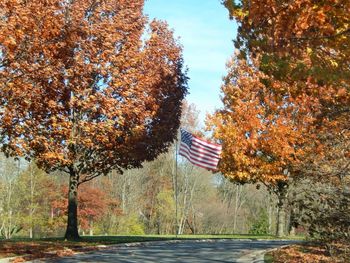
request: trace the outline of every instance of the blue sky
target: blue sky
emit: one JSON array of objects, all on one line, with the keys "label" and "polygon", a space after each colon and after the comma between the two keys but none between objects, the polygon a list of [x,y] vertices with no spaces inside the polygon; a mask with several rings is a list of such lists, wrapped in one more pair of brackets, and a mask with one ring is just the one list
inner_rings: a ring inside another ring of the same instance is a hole
[{"label": "blue sky", "polygon": [[220,94],[220,87],[222,82],[222,78],[226,73],[225,65],[227,61],[233,53],[234,49],[232,40],[236,37],[236,25],[228,17],[228,11],[220,4],[221,0],[175,0],[171,1],[163,0],[147,0],[145,6],[145,12],[151,19],[155,18],[159,19],[166,20],[171,28],[174,29],[175,36],[180,37],[180,41],[184,48],[184,55],[185,63],[189,69],[189,75],[190,79],[189,83],[190,93],[186,98],[190,103],[194,103],[201,112],[200,117],[203,122],[206,113],[211,113],[217,108],[221,107]]}]

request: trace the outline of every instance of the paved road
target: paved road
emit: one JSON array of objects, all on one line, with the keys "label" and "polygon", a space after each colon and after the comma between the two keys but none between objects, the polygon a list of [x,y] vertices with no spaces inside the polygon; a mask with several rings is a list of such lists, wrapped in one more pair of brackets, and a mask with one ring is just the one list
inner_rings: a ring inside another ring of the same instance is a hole
[{"label": "paved road", "polygon": [[205,240],[203,241],[160,242],[154,242],[146,244],[142,244],[135,246],[118,246],[105,249],[105,250],[76,255],[73,257],[68,257],[45,261],[34,260],[35,263],[41,262],[60,263],[76,263],[99,262],[103,263],[107,262],[130,263],[147,263],[162,262],[166,263],[181,262],[202,263],[215,262],[262,262],[248,259],[244,256],[253,252],[277,247],[293,243],[293,241],[262,241],[240,240]]}]

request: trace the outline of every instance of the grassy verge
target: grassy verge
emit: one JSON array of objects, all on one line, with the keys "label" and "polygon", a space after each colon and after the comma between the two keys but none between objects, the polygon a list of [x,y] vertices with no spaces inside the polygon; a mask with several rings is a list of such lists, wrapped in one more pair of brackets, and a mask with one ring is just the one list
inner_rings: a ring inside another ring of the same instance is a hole
[{"label": "grassy verge", "polygon": [[273,257],[271,253],[267,253],[266,255],[265,253],[264,259],[264,263],[273,263],[274,261]]},{"label": "grassy verge", "polygon": [[166,240],[187,240],[210,239],[266,239],[275,239],[275,236],[265,235],[177,235],[179,236],[173,235],[141,235],[139,236],[86,236],[81,239],[87,242],[97,242],[107,244],[127,243],[134,242],[138,242]]}]

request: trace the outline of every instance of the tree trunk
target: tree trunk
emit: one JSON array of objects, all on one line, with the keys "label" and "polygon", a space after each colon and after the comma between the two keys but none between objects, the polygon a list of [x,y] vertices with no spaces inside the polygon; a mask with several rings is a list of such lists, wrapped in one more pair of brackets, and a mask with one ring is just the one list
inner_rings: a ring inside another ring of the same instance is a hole
[{"label": "tree trunk", "polygon": [[296,228],[293,226],[291,226],[289,233],[289,234],[291,237],[295,237],[296,235]]},{"label": "tree trunk", "polygon": [[285,210],[283,206],[284,205],[279,205],[278,208],[278,212],[277,229],[277,237],[282,237],[284,236],[285,222]]},{"label": "tree trunk", "polygon": [[291,209],[289,216],[289,225],[288,229],[289,231],[289,235],[293,237],[296,235],[296,229],[297,225],[293,209]]},{"label": "tree trunk", "polygon": [[272,228],[272,213],[273,215],[272,211],[273,207],[272,206],[272,200],[270,196],[269,195],[269,200],[268,215],[268,230],[269,232],[267,233],[271,234],[273,233]]},{"label": "tree trunk", "polygon": [[94,220],[90,219],[89,226],[89,235],[91,236],[95,235],[93,233],[93,221]]},{"label": "tree trunk", "polygon": [[237,229],[237,222],[239,207],[240,191],[242,190],[242,186],[236,185],[235,188],[236,188],[235,199],[234,215],[233,218],[233,233],[236,233]]},{"label": "tree trunk", "polygon": [[78,201],[77,197],[78,191],[78,187],[79,175],[73,170],[75,169],[70,169],[70,178],[69,182],[68,199],[68,214],[67,227],[65,237],[65,239],[70,240],[75,240],[80,238],[78,231],[78,222],[77,215]]},{"label": "tree trunk", "polygon": [[277,237],[281,237],[285,236],[285,223],[286,213],[286,209],[285,204],[286,206],[287,190],[288,184],[285,182],[278,182],[277,197],[278,195],[278,206],[277,225]]},{"label": "tree trunk", "polygon": [[35,208],[34,201],[35,186],[34,181],[33,166],[31,163],[30,168],[30,202],[29,219],[30,223],[29,236],[32,240],[33,236],[33,225],[34,227],[33,216],[34,215],[36,208],[35,210],[34,206]]}]

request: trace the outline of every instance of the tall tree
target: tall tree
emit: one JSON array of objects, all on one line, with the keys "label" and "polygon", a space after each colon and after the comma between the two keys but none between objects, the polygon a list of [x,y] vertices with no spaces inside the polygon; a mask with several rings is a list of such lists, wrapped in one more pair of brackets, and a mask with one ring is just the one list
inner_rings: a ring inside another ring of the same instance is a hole
[{"label": "tall tree", "polygon": [[311,113],[319,108],[319,103],[311,96],[303,94],[295,98],[289,94],[282,97],[274,91],[274,87],[287,88],[286,84],[264,74],[253,64],[249,64],[244,61],[232,59],[229,70],[222,87],[224,107],[208,119],[208,125],[214,131],[213,136],[222,142],[223,146],[222,158],[218,168],[227,177],[237,182],[244,183],[262,182],[277,194],[279,201],[279,230],[278,235],[283,235],[284,209],[288,177],[296,174],[291,174],[292,169],[300,165],[308,152],[308,143],[315,138],[312,132],[314,117]]},{"label": "tall tree", "polygon": [[[259,70],[286,84],[273,87],[274,92],[278,93],[280,97],[289,96],[297,97],[301,94],[306,94],[319,101],[320,106],[318,112],[314,111],[310,113],[316,117],[314,124],[318,139],[313,144],[315,150],[302,170],[297,172],[310,174],[310,165],[314,174],[324,174],[320,162],[316,166],[314,160],[323,158],[322,154],[327,153],[327,159],[338,163],[338,167],[345,167],[344,172],[348,166],[346,159],[346,132],[349,128],[348,116],[350,111],[350,69],[349,58],[350,32],[348,11],[350,10],[350,1],[336,0],[315,1],[311,0],[285,1],[241,1],[227,0],[223,2],[229,10],[231,15],[239,24],[239,33],[236,42],[236,46],[240,51],[240,57],[247,58],[257,57],[260,61]],[[328,150],[332,141],[328,138],[343,137],[342,145],[343,151],[337,152]],[[270,12],[264,12],[267,7]]]},{"label": "tall tree", "polygon": [[[255,70],[266,75],[257,80],[262,86],[261,93],[265,96],[269,93],[274,95],[277,101],[283,102],[279,107],[293,106],[297,110],[296,115],[302,116],[298,108],[309,108],[304,114],[314,120],[308,122],[309,127],[295,145],[296,149],[308,149],[308,154],[304,154],[298,163],[291,159],[285,174],[300,175],[319,175],[323,173],[322,165],[314,161],[322,159],[325,153],[334,165],[336,158],[338,167],[349,167],[346,158],[347,151],[328,151],[330,142],[328,138],[333,137],[337,134],[343,134],[349,127],[347,116],[350,111],[350,86],[349,55],[350,33],[348,13],[350,6],[349,1],[335,0],[316,1],[312,0],[282,1],[258,0],[246,1],[225,0],[223,2],[230,12],[231,17],[239,23],[238,34],[235,44],[238,50],[238,58],[254,62]],[[286,133],[285,142],[279,149],[272,149],[271,154],[278,157],[283,151],[288,152],[284,146],[289,143],[290,133]],[[247,92],[258,95],[257,90],[252,91],[248,87]],[[294,127],[293,132],[302,132],[300,127]],[[261,171],[265,168],[260,164],[256,168]],[[281,190],[285,188],[280,180],[279,186]],[[316,102],[314,106],[310,108],[310,101]],[[264,103],[263,108],[270,109],[269,105]],[[306,137],[313,138],[307,142]],[[263,119],[258,114],[257,119]],[[282,132],[284,127],[278,127]],[[300,147],[301,142],[305,147]],[[292,101],[297,99],[298,103]]]},{"label": "tall tree", "polygon": [[[187,78],[184,71],[180,45],[174,39],[165,22],[153,21],[149,23],[143,13],[144,0],[129,1],[125,0],[69,0],[29,1],[5,0],[0,2],[0,120],[2,149],[8,155],[20,155],[34,159],[39,166],[49,172],[57,170],[70,174],[68,198],[68,222],[65,236],[68,240],[78,238],[77,207],[77,194],[79,185],[114,169],[120,170],[135,167],[140,167],[143,161],[153,160],[158,154],[164,152],[175,137],[181,113],[181,102],[187,90]],[[149,38],[145,37],[146,27]]]}]

